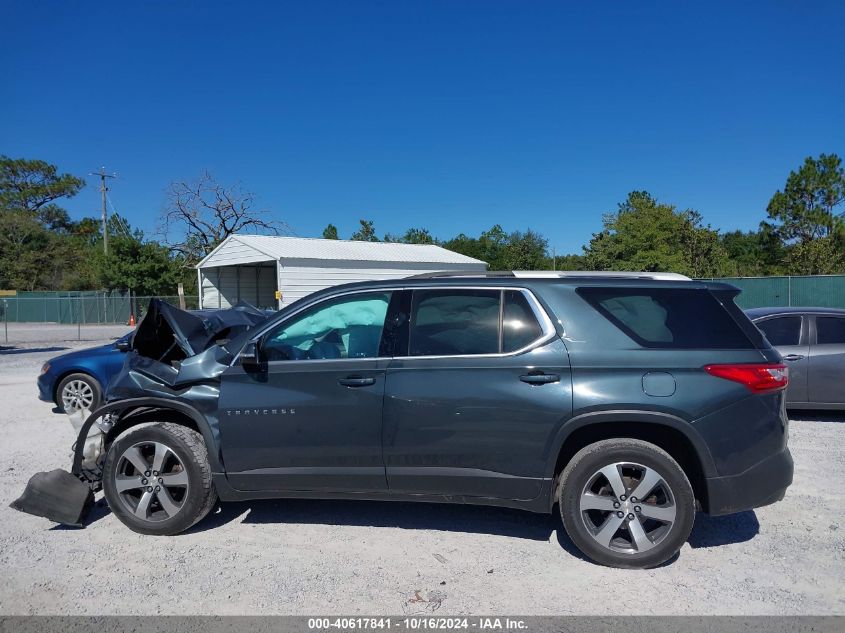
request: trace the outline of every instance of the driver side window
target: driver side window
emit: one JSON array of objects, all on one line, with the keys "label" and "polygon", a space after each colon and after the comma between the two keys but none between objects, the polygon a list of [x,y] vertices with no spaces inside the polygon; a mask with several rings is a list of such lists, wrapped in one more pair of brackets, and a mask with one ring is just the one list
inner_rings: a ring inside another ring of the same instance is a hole
[{"label": "driver side window", "polygon": [[391,292],[377,292],[339,297],[322,302],[284,322],[265,335],[261,348],[262,358],[267,361],[335,359],[354,358],[374,358],[378,356],[380,341],[390,299]]}]

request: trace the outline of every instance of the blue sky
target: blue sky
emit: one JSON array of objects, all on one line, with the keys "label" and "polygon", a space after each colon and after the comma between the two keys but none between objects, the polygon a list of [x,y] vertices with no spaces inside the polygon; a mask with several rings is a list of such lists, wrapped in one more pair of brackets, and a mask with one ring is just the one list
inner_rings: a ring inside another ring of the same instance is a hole
[{"label": "blue sky", "polygon": [[[483,1],[301,2],[144,2],[138,3],[4,2],[0,32],[0,154],[46,159],[79,176],[103,166],[120,174],[110,195],[115,207],[135,225],[152,232],[170,180],[193,178],[207,168],[223,183],[238,182],[258,195],[258,202],[302,236],[318,236],[329,221],[347,238],[362,217],[374,220],[379,234],[420,226],[443,238],[462,232],[474,235],[498,222],[508,230],[532,228],[545,234],[559,253],[578,251],[631,189],[646,189],[665,202],[698,209],[714,227],[752,229],[763,219],[769,198],[806,156],[827,152],[845,153],[845,2],[615,2],[593,3]],[[74,217],[96,214],[100,202],[93,178],[80,195],[65,204]]]}]

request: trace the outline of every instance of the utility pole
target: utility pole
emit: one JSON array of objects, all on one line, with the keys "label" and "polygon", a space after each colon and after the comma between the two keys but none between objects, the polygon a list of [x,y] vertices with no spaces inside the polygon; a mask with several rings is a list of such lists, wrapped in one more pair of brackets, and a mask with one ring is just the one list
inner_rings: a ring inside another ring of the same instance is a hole
[{"label": "utility pole", "polygon": [[99,172],[92,172],[88,175],[95,176],[99,176],[101,180],[101,184],[100,188],[102,203],[102,213],[103,235],[104,253],[108,255],[108,242],[107,213],[107,200],[106,193],[109,189],[106,185],[106,178],[115,178],[116,174],[107,174],[103,166]]}]

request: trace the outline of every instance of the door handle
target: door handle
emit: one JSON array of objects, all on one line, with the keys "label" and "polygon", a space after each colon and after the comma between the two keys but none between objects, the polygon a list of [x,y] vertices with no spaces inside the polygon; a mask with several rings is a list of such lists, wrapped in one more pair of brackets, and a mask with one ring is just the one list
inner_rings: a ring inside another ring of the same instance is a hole
[{"label": "door handle", "polygon": [[783,360],[791,362],[800,360],[804,358],[804,355],[794,354],[790,354],[783,357]]},{"label": "door handle", "polygon": [[529,374],[520,376],[520,380],[528,384],[537,385],[547,384],[557,382],[561,379],[558,374],[550,374],[540,373],[538,374]]},{"label": "door handle", "polygon": [[348,387],[356,387],[369,386],[375,384],[376,380],[375,378],[354,377],[350,377],[339,379],[338,382],[340,385]]}]

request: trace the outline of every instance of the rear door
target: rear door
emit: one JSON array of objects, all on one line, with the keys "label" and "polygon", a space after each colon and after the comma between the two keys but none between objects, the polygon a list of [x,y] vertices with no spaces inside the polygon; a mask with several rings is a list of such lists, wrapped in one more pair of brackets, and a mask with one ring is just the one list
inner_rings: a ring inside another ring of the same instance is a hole
[{"label": "rear door", "polygon": [[808,392],[810,402],[845,404],[845,317],[822,315],[813,316],[812,339],[809,357]]},{"label": "rear door", "polygon": [[549,436],[571,413],[571,379],[567,350],[531,293],[519,288],[415,288],[409,302],[408,340],[388,367],[385,397],[384,455],[390,492],[519,499],[533,499],[541,492]]},{"label": "rear door", "polygon": [[801,314],[789,314],[768,317],[755,321],[755,325],[763,332],[767,339],[781,354],[789,369],[789,384],[787,390],[787,403],[806,403],[808,399],[808,377],[810,353],[809,336],[809,317]]}]

